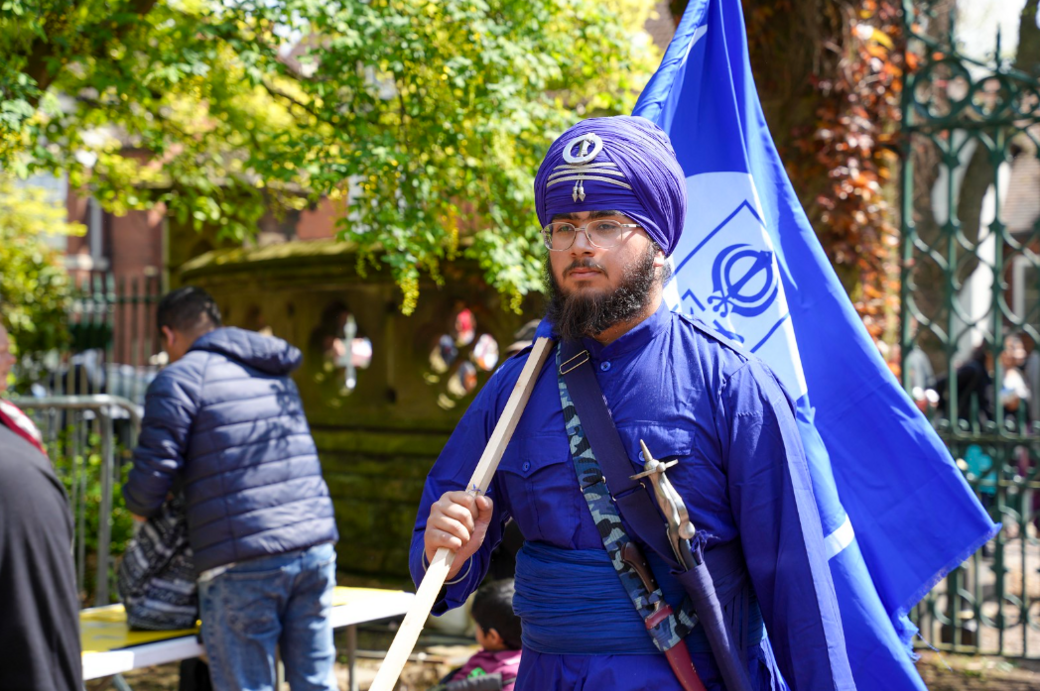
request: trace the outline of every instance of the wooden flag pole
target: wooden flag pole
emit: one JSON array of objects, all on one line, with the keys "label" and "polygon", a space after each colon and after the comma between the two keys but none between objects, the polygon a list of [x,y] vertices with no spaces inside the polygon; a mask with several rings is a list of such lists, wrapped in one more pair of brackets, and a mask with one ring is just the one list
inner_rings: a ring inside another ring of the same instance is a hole
[{"label": "wooden flag pole", "polygon": [[[418,590],[415,599],[394,639],[369,691],[392,691],[445,582],[456,553],[446,548],[439,548],[432,560]],[[474,471],[467,489],[485,493],[529,399],[538,375],[552,349],[553,341],[543,337],[537,340]]]}]

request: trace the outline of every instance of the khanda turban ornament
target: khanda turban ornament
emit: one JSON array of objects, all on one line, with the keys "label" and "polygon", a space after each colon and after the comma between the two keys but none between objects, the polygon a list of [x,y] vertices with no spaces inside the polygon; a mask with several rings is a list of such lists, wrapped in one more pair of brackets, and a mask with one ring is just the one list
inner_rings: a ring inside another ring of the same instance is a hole
[{"label": "khanda turban ornament", "polygon": [[686,211],[686,180],[666,133],[649,120],[640,117],[615,116],[584,120],[571,127],[551,145],[535,179],[535,202],[540,224],[544,227],[557,215],[610,210],[631,218],[659,245],[667,257],[672,253],[683,229]]},{"label": "khanda turban ornament", "polygon": [[570,140],[562,150],[563,159],[566,163],[556,166],[550,175],[546,186],[551,187],[560,183],[574,181],[571,198],[575,202],[585,202],[586,196],[584,185],[585,180],[597,181],[615,185],[631,190],[631,185],[624,181],[624,174],[615,163],[609,161],[595,162],[596,156],[603,150],[604,144],[601,138],[592,132]]}]

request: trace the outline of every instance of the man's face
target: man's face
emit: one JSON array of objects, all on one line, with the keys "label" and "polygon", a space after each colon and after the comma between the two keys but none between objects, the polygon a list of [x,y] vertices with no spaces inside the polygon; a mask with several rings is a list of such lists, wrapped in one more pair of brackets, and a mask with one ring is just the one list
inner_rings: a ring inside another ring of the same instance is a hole
[{"label": "man's face", "polygon": [[8,384],[8,376],[11,369],[16,361],[16,358],[10,353],[10,342],[7,330],[0,326],[0,392],[6,391]]},{"label": "man's face", "polygon": [[[559,334],[567,340],[600,334],[611,327],[628,321],[645,312],[653,301],[658,272],[667,260],[641,228],[623,230],[616,245],[603,249],[590,244],[584,232],[577,233],[572,246],[566,250],[549,252],[547,267],[550,300],[549,317]],[[624,224],[634,223],[631,218],[610,211],[593,211],[554,216],[553,222],[565,221],[580,228],[590,221],[612,219]]]},{"label": "man's face", "polygon": [[[590,244],[585,232],[578,232],[571,247],[563,251],[549,251],[549,257],[552,273],[557,285],[564,296],[575,294],[606,294],[614,292],[620,287],[625,271],[642,260],[650,246],[651,242],[643,229],[623,228],[617,246],[605,249],[596,247]],[[614,220],[623,224],[634,224],[632,219],[612,211],[588,211],[569,214],[560,214],[553,217],[553,222],[568,222],[580,228],[592,220]]]},{"label": "man's face", "polygon": [[1005,347],[1001,355],[1002,364],[1005,368],[1018,367],[1025,361],[1026,355],[1026,351],[1022,341],[1016,336],[1008,336],[1005,340]]}]

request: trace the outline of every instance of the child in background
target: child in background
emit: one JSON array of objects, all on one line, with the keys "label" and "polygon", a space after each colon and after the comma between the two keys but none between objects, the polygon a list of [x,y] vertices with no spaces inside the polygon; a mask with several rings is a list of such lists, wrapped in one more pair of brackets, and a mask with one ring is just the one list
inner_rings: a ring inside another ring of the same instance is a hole
[{"label": "child in background", "polygon": [[431,691],[513,691],[521,656],[521,622],[514,612],[512,606],[514,583],[512,579],[489,582],[476,591],[471,611],[476,627],[476,639],[482,650],[473,655],[464,666],[451,674]]}]

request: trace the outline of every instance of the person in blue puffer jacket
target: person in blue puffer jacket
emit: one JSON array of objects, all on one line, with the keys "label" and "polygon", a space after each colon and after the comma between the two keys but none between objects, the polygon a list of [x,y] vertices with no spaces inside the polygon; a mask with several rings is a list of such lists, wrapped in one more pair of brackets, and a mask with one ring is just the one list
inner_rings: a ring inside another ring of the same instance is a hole
[{"label": "person in blue puffer jacket", "polygon": [[275,650],[278,645],[292,691],[337,689],[333,670],[335,651],[328,617],[335,580],[335,543],[338,538],[333,507],[295,383],[288,374],[300,364],[301,352],[283,340],[221,325],[221,315],[213,299],[203,290],[187,286],[167,294],[158,305],[157,320],[169,362],[148,388],[141,433],[123,494],[129,511],[143,518],[156,514],[172,491],[183,491],[186,501],[189,537],[198,577],[202,635],[216,689],[270,690],[275,687]]}]

